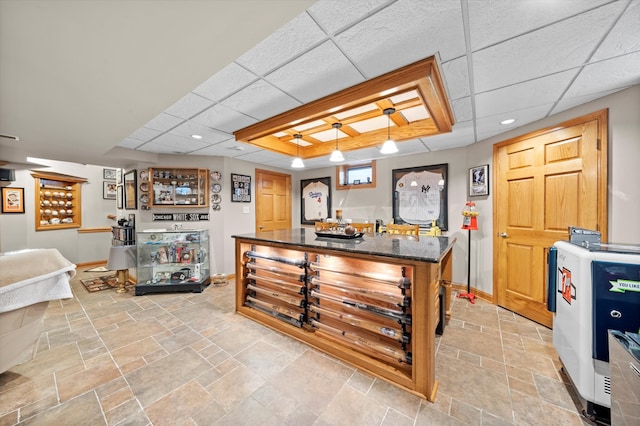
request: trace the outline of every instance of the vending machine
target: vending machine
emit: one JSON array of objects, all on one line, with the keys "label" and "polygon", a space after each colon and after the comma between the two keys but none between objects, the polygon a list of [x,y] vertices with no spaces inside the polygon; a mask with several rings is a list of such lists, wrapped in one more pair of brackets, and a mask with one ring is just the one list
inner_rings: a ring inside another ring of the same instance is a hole
[{"label": "vending machine", "polygon": [[640,246],[633,245],[608,244],[586,241],[574,242],[558,241],[549,249],[547,307],[553,314],[553,343],[566,372],[583,401],[586,416],[593,420],[610,418],[609,409],[611,405],[608,342],[608,330],[628,331],[638,333],[640,329]]}]

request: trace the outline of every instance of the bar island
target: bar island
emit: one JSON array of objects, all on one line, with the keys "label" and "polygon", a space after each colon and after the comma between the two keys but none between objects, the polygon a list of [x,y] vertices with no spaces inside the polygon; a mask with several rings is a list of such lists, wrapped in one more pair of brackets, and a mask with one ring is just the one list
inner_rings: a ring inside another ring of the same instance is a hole
[{"label": "bar island", "polygon": [[[342,234],[318,234],[311,228],[270,231],[234,236],[236,256],[236,312],[305,343],[433,402],[437,391],[435,376],[435,331],[440,321],[442,283],[451,281],[452,267],[451,250],[456,238],[444,237],[409,237],[385,235],[362,235],[356,238]],[[449,307],[450,286],[441,305]]]}]

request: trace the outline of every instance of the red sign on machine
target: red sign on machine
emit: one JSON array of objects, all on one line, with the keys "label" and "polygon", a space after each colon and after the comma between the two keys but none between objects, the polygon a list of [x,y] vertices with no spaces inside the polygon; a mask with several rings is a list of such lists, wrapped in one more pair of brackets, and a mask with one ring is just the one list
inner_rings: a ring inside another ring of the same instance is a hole
[{"label": "red sign on machine", "polygon": [[571,304],[571,299],[576,300],[576,286],[572,284],[571,271],[563,267],[559,271],[561,275],[561,286],[558,292],[562,293],[563,298],[567,303]]}]

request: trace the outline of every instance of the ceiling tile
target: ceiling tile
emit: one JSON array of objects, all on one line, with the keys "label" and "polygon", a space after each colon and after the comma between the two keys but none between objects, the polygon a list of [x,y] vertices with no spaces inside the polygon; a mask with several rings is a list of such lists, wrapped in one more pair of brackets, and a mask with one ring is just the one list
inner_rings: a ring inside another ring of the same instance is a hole
[{"label": "ceiling tile", "polygon": [[367,16],[390,1],[388,0],[369,0],[347,1],[341,0],[323,0],[315,3],[307,10],[310,14],[326,32],[333,35],[356,22]]},{"label": "ceiling tile", "polygon": [[608,90],[610,91],[599,92],[583,96],[574,97],[568,98],[563,99],[558,102],[550,114],[556,114],[563,111],[600,98],[614,93],[622,89]]},{"label": "ceiling tile", "polygon": [[257,163],[261,163],[275,160],[283,160],[283,159],[289,163],[292,161],[293,157],[287,156],[270,151],[260,150],[261,151],[250,152],[246,152],[236,157],[242,160],[249,161]]},{"label": "ceiling tile", "polygon": [[146,142],[137,139],[127,138],[121,142],[118,146],[124,148],[135,149],[145,143]]},{"label": "ceiling tile", "polygon": [[640,26],[640,2],[636,1],[630,3],[626,12],[616,24],[610,33],[609,33],[592,58],[592,62],[616,56],[638,51],[640,50],[640,38],[638,35],[638,29]]},{"label": "ceiling tile", "polygon": [[256,80],[257,76],[235,63],[231,63],[194,89],[193,92],[212,101],[219,101]]},{"label": "ceiling tile", "polygon": [[199,135],[203,137],[200,141],[210,144],[214,144],[226,140],[234,136],[231,134],[218,131],[194,121],[188,121],[171,130],[169,133],[188,138],[195,134]]},{"label": "ceiling tile", "polygon": [[174,116],[179,117],[184,119],[188,119],[195,115],[212,106],[213,102],[198,95],[193,93],[189,93],[180,100],[168,108],[165,112]]},{"label": "ceiling tile", "polygon": [[182,154],[187,151],[174,147],[157,143],[154,141],[145,144],[136,150],[147,152],[163,154],[178,154],[176,153]]},{"label": "ceiling tile", "polygon": [[221,102],[225,106],[251,117],[262,120],[294,108],[300,106],[300,102],[279,90],[264,80],[258,80],[249,86],[243,89]]},{"label": "ceiling tile", "polygon": [[469,122],[458,123],[453,126],[453,132],[436,135],[420,139],[429,150],[434,151],[456,148],[469,145],[475,142],[473,123],[469,121]]},{"label": "ceiling tile", "polygon": [[464,98],[451,101],[451,106],[453,110],[455,117],[455,122],[462,122],[471,120],[473,118],[473,114],[471,98],[470,96]]},{"label": "ceiling tile", "polygon": [[[427,1],[399,0],[335,37],[334,40],[340,48],[365,75],[368,79],[440,52],[442,61],[446,61],[465,54],[465,45],[460,2],[445,0]],[[448,22],[445,27],[442,22]]]},{"label": "ceiling tile", "polygon": [[335,45],[331,40],[326,42],[297,58],[265,77],[266,80],[303,102],[309,102],[327,95],[336,92],[364,81],[362,76]]},{"label": "ceiling tile", "polygon": [[272,34],[249,51],[238,58],[236,62],[251,71],[260,76],[265,75],[324,40],[327,36],[310,17],[306,12],[299,15]]},{"label": "ceiling tile", "polygon": [[162,132],[143,127],[133,132],[129,137],[129,138],[136,139],[143,141],[149,141],[161,134]]},{"label": "ceiling tile", "polygon": [[166,113],[162,113],[157,116],[144,125],[146,128],[159,131],[164,132],[176,126],[185,120]]},{"label": "ceiling tile", "polygon": [[566,89],[571,81],[577,73],[577,69],[572,70],[536,79],[479,94],[475,96],[476,117],[479,118],[504,114],[510,111],[526,109],[534,106],[552,103],[558,99]]},{"label": "ceiling tile", "polygon": [[545,104],[517,111],[509,111],[509,118],[513,118],[517,121],[510,125],[501,125],[500,121],[504,119],[504,116],[494,116],[482,118],[476,120],[476,131],[478,142],[498,134],[506,132],[513,129],[541,119],[547,116],[553,104]]},{"label": "ceiling tile", "polygon": [[173,147],[183,151],[188,152],[203,148],[211,144],[205,142],[188,137],[184,137],[167,133],[160,136],[153,141],[154,144]]},{"label": "ceiling tile", "polygon": [[636,52],[612,59],[585,66],[567,92],[566,97],[572,97],[581,96],[604,91],[617,89],[640,84],[640,52]]},{"label": "ceiling tile", "polygon": [[469,82],[469,77],[467,61],[467,56],[462,57],[451,61],[446,62],[441,65],[443,76],[450,100],[453,100],[469,96],[471,93]]},{"label": "ceiling tile", "polygon": [[471,50],[476,50],[540,28],[563,19],[568,18],[603,4],[610,2],[610,0],[564,0],[560,1],[548,0],[491,1],[481,0],[468,0],[469,20],[471,39]]},{"label": "ceiling tile", "polygon": [[[580,66],[586,61],[609,26],[619,9],[619,5],[608,5],[567,20],[501,43],[473,54],[473,67],[474,87],[477,93],[486,91]],[[550,49],[549,46],[562,46],[562,48]]]},{"label": "ceiling tile", "polygon": [[226,107],[225,105],[217,104],[191,119],[196,122],[221,131],[230,133],[259,121],[255,119]]}]

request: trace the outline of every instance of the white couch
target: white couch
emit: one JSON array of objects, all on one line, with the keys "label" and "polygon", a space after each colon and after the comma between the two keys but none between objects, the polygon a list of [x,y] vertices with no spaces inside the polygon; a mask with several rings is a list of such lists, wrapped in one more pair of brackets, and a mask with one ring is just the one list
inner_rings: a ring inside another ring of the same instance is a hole
[{"label": "white couch", "polygon": [[37,345],[41,334],[44,314],[50,300],[69,299],[73,297],[69,281],[76,274],[76,266],[65,258],[55,249],[36,249],[0,254],[0,374],[16,365],[26,362],[34,358],[37,352]]}]

